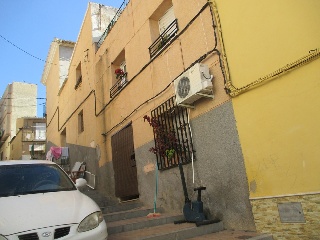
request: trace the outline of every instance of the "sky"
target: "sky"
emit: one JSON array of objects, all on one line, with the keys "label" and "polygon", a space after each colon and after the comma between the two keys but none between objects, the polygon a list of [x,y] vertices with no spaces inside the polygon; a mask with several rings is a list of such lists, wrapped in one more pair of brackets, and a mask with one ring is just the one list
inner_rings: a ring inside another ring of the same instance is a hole
[{"label": "sky", "polygon": [[[55,37],[61,39],[76,42],[88,5],[89,0],[0,0],[0,84],[0,97],[2,96],[8,84],[15,82],[23,82],[37,84],[37,117],[43,117],[43,105],[45,104],[46,92],[45,86],[40,82],[51,42]],[[93,2],[99,3],[108,6],[119,8],[124,0],[98,0]]]}]

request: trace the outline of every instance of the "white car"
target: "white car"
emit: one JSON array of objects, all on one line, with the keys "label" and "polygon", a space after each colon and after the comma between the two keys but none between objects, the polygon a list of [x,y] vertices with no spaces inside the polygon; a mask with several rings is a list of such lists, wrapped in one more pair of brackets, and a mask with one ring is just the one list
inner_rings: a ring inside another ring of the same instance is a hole
[{"label": "white car", "polygon": [[14,160],[10,161],[0,161],[0,240],[34,240],[41,239],[50,240],[54,239],[67,240],[104,240],[108,237],[107,226],[99,207],[94,201],[87,196],[81,193],[77,188],[84,186],[86,183],[85,179],[77,179],[76,184],[74,184],[67,174],[56,164],[50,161],[34,160]]}]

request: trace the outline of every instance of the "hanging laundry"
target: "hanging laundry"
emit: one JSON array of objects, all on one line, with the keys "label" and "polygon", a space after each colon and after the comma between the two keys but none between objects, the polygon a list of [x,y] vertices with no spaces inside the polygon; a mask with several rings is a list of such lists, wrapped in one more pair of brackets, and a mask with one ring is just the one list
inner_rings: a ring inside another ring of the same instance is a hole
[{"label": "hanging laundry", "polygon": [[60,147],[51,147],[50,149],[54,158],[57,159],[59,159],[61,156],[62,152],[62,148]]},{"label": "hanging laundry", "polygon": [[52,152],[53,151],[49,150],[46,155],[46,160],[51,161],[53,161],[53,157]]}]

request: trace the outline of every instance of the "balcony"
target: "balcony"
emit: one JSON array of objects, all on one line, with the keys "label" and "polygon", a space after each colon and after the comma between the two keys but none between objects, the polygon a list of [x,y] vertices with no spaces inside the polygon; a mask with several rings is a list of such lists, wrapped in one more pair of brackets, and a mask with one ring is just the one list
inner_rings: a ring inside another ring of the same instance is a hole
[{"label": "balcony", "polygon": [[77,80],[74,88],[75,90],[81,85],[82,81],[82,76],[79,76]]},{"label": "balcony", "polygon": [[172,38],[174,37],[178,30],[178,26],[177,19],[175,19],[166,29],[155,41],[149,48],[149,50],[150,58],[154,57],[157,53],[159,53],[163,50],[164,50],[166,46],[168,46],[169,43]]},{"label": "balcony", "polygon": [[110,98],[112,98],[120,92],[127,84],[128,83],[127,78],[127,73],[124,73],[124,75],[120,77],[118,81],[114,84],[110,90]]}]

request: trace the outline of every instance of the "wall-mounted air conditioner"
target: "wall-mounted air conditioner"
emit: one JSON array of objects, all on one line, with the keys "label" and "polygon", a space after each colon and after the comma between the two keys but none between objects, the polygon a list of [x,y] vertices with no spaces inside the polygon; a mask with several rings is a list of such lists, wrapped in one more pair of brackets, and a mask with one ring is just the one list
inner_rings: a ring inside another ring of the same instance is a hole
[{"label": "wall-mounted air conditioner", "polygon": [[194,107],[193,104],[195,101],[203,97],[207,97],[212,98],[214,97],[212,89],[212,80],[213,76],[209,74],[209,69],[207,65],[199,63],[197,63],[188,70],[186,71],[176,79],[174,80],[174,84],[176,97],[176,101],[177,105],[188,107]]}]

